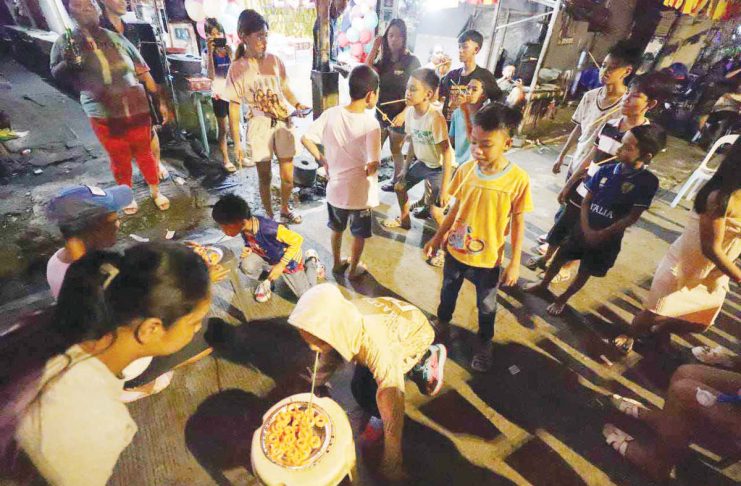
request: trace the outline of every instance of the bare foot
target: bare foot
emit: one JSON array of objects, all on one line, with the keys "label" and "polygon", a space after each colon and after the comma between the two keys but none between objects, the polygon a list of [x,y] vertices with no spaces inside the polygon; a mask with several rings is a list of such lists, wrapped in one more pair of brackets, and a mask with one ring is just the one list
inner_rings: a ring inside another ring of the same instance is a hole
[{"label": "bare foot", "polygon": [[559,316],[563,313],[565,309],[567,304],[564,302],[559,301],[561,300],[557,300],[546,308],[549,315],[555,316]]},{"label": "bare foot", "polygon": [[361,262],[358,262],[358,263],[355,268],[351,270],[348,277],[350,280],[354,280],[359,278],[368,273],[367,267]]},{"label": "bare foot", "polygon": [[341,274],[345,272],[349,266],[350,265],[349,258],[346,258],[342,259],[339,265],[334,265],[332,269],[332,272],[337,274]]},{"label": "bare foot", "polygon": [[543,281],[539,281],[541,282],[533,282],[526,285],[523,288],[524,291],[530,293],[539,293],[547,291],[547,286],[543,285]]}]

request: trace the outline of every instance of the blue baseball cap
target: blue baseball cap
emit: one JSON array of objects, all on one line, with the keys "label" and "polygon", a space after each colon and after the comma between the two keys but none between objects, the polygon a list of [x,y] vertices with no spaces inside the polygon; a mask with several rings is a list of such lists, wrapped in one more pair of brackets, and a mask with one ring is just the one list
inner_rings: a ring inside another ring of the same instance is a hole
[{"label": "blue baseball cap", "polygon": [[105,189],[94,186],[81,185],[66,188],[57,196],[50,201],[48,208],[48,214],[49,218],[61,224],[82,221],[109,213],[119,211],[132,202],[133,198],[133,192],[131,188],[125,185],[120,185]]}]

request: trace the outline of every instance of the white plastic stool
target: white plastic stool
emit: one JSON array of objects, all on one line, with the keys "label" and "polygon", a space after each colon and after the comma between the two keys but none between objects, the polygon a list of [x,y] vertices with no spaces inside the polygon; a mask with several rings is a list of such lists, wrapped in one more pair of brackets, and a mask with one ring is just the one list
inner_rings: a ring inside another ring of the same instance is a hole
[{"label": "white plastic stool", "polygon": [[[261,441],[262,426],[256,430],[253,436],[251,448],[251,461],[253,474],[266,486],[335,486],[339,484],[348,476],[351,482],[357,479],[355,446],[350,424],[345,411],[334,401],[327,397],[320,398],[315,396],[313,402],[327,413],[332,424],[332,439],[327,451],[312,464],[303,469],[294,470],[283,467],[271,461],[263,452]],[[263,424],[278,409],[291,402],[308,402],[310,393],[303,393],[290,396],[275,404],[263,417]]]},{"label": "white plastic stool", "polygon": [[680,189],[671,204],[671,207],[676,207],[684,195],[689,200],[693,199],[704,182],[708,181],[715,173],[717,169],[713,169],[708,167],[709,162],[721,146],[735,143],[739,136],[738,134],[734,134],[724,136],[717,140],[705,157],[698,168],[694,171],[686,182]]}]

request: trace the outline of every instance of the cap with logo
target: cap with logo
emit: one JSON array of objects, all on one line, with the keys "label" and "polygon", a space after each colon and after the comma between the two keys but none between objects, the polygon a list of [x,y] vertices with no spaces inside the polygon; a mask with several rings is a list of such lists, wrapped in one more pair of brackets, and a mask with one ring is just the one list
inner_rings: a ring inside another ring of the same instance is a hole
[{"label": "cap with logo", "polygon": [[133,192],[131,188],[125,185],[120,185],[105,189],[93,186],[82,185],[66,188],[49,203],[48,212],[49,218],[61,224],[79,222],[113,212],[118,212],[133,201]]}]

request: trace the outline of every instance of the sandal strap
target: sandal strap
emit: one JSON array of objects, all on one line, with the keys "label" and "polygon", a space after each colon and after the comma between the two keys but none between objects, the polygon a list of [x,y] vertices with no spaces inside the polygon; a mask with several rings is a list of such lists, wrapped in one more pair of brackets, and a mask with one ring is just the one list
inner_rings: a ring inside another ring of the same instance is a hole
[{"label": "sandal strap", "polygon": [[629,442],[633,441],[635,439],[633,437],[621,430],[613,427],[612,431],[606,435],[606,440],[607,444],[614,448],[620,455],[625,456]]}]

